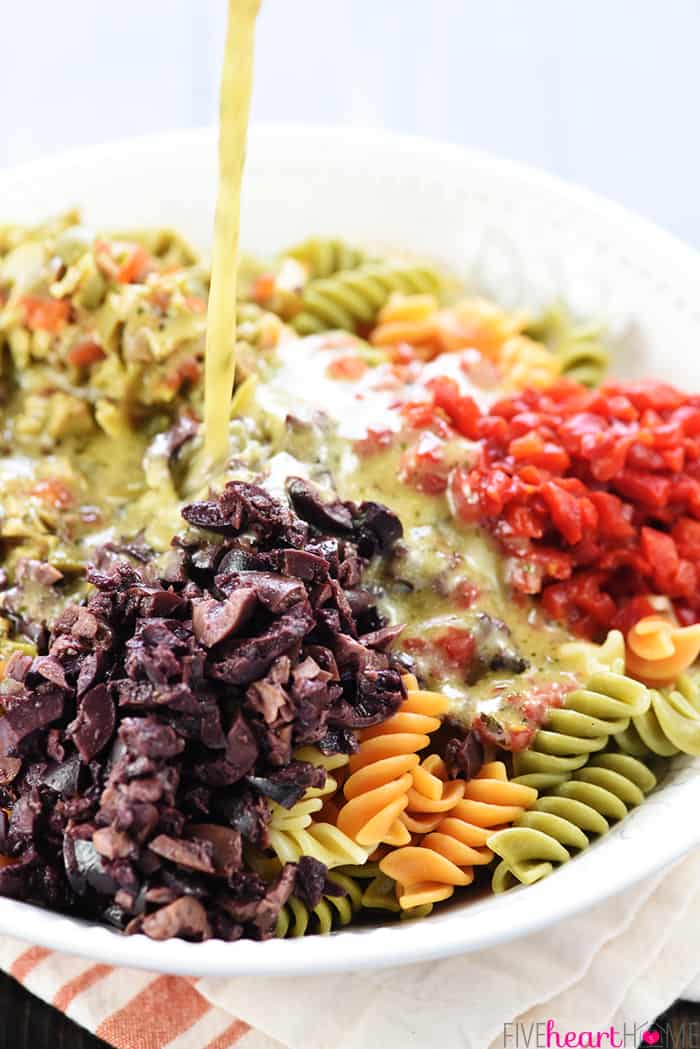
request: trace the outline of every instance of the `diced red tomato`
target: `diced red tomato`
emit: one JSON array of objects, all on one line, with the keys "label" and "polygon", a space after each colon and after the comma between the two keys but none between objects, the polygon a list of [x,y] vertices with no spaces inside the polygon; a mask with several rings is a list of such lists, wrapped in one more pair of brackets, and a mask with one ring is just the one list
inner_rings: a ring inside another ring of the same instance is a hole
[{"label": "diced red tomato", "polygon": [[533,687],[519,703],[518,706],[530,723],[538,727],[542,725],[546,719],[548,711],[553,708],[559,708],[563,706],[566,696],[575,686],[573,682],[569,684],[559,681],[554,681],[549,684]]},{"label": "diced red tomato", "polygon": [[454,666],[464,669],[470,665],[475,651],[475,640],[472,634],[464,628],[450,627],[433,641],[435,646],[443,655],[448,662]]},{"label": "diced red tomato", "polygon": [[63,482],[56,478],[40,480],[29,492],[30,496],[38,497],[48,505],[60,510],[67,510],[74,504],[74,495],[70,488]]},{"label": "diced red tomato", "polygon": [[116,278],[119,283],[138,283],[142,281],[153,266],[153,261],[145,249],[142,245],[134,245],[132,250],[121,264],[118,269]]},{"label": "diced red tomato", "polygon": [[408,427],[414,429],[428,428],[434,423],[436,416],[435,404],[431,401],[414,401],[404,403],[400,409],[401,414]]},{"label": "diced red tomato", "polygon": [[202,369],[201,365],[197,359],[193,357],[188,357],[178,362],[166,379],[167,384],[176,391],[180,390],[186,383],[194,384],[198,381],[202,373]]},{"label": "diced red tomato", "polygon": [[[602,636],[617,618],[626,621],[637,612],[630,602],[647,595],[664,594],[674,600],[685,621],[700,621],[700,402],[662,383],[615,383],[594,392],[564,380],[544,391],[525,390],[498,402],[469,425],[478,437],[479,456],[475,466],[459,465],[451,471],[448,487],[451,510],[461,521],[486,526],[508,552],[507,577],[516,592],[541,596],[547,614],[568,622],[576,632],[593,637]],[[430,383],[435,408],[453,420],[460,394],[455,381],[441,378]]]},{"label": "diced red tomato", "polygon": [[258,304],[263,305],[272,299],[276,291],[276,279],[274,273],[266,273],[260,275],[254,280],[251,291],[251,296]]},{"label": "diced red tomato", "polygon": [[427,381],[426,386],[433,395],[435,405],[443,411],[459,434],[470,439],[476,439],[478,435],[477,425],[481,415],[480,409],[473,398],[461,394],[458,383],[453,378],[445,376],[439,376]]},{"label": "diced red tomato", "polygon": [[469,608],[475,603],[479,596],[480,592],[479,587],[465,577],[457,581],[452,590],[451,597],[460,608]]},{"label": "diced red tomato", "polygon": [[589,497],[598,512],[598,530],[605,537],[611,539],[627,539],[634,535],[635,530],[631,522],[632,516],[632,508],[624,503],[619,497],[611,493],[602,491],[592,491]]},{"label": "diced red tomato", "polygon": [[510,442],[508,449],[509,454],[516,460],[524,460],[528,463],[556,474],[563,474],[569,466],[570,460],[566,450],[553,441],[547,441],[536,432],[532,431],[522,436],[515,438]]},{"label": "diced red tomato", "polygon": [[355,381],[360,379],[366,373],[368,366],[362,358],[355,354],[348,354],[336,357],[327,365],[326,372],[328,377],[335,380],[348,381]]},{"label": "diced red tomato", "polygon": [[513,752],[519,752],[529,747],[535,734],[536,728],[527,724],[517,725],[506,725],[493,718],[488,718],[482,715],[476,718],[472,723],[472,728],[483,743]]},{"label": "diced red tomato", "polygon": [[447,488],[451,468],[445,459],[445,445],[443,440],[431,431],[423,431],[419,437],[401,456],[399,467],[399,475],[404,482],[419,491],[433,495],[443,493]]},{"label": "diced red tomato", "polygon": [[369,428],[365,437],[357,440],[354,444],[354,448],[357,454],[362,457],[373,455],[391,446],[394,438],[394,434],[391,430],[387,429],[380,430]]},{"label": "diced red tomato", "polygon": [[470,472],[468,468],[463,466],[457,466],[450,473],[448,481],[449,499],[454,514],[463,522],[467,524],[475,524],[481,516],[481,507],[477,492],[470,487]]},{"label": "diced red tomato", "polygon": [[640,503],[646,508],[653,510],[661,509],[667,505],[670,498],[672,483],[670,478],[651,473],[631,470],[625,470],[613,479],[616,491],[634,503]]},{"label": "diced red tomato", "polygon": [[72,365],[79,367],[87,367],[104,359],[106,355],[100,344],[92,338],[87,337],[74,344],[68,351],[66,355],[66,360]]},{"label": "diced red tomato", "polygon": [[21,302],[24,312],[26,326],[33,331],[46,331],[53,334],[57,333],[65,326],[70,316],[70,304],[66,300],[27,295],[22,298]]}]

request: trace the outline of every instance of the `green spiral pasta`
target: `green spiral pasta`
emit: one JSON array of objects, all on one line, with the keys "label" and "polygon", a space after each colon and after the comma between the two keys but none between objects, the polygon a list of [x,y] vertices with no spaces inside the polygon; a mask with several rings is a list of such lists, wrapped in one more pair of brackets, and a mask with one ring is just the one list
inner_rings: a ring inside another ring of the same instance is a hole
[{"label": "green spiral pasta", "polygon": [[609,353],[596,337],[580,334],[574,336],[557,348],[557,355],[561,361],[561,373],[568,378],[591,388],[597,387],[603,382],[609,366]]},{"label": "green spiral pasta", "polygon": [[331,880],[343,890],[344,894],[338,895],[326,894],[311,910],[295,896],[291,897],[280,911],[276,929],[276,936],[282,938],[294,938],[313,933],[324,935],[330,933],[334,927],[348,925],[356,912],[362,908],[362,890],[356,880],[346,875],[334,872]]},{"label": "green spiral pasta", "polygon": [[351,876],[364,883],[362,894],[362,906],[366,908],[384,910],[398,914],[400,908],[395,892],[395,882],[381,872],[378,863],[370,862],[360,866],[346,866],[339,869],[345,876]]},{"label": "green spiral pasta", "polygon": [[532,809],[517,819],[513,826],[490,835],[487,844],[501,859],[493,874],[492,889],[498,894],[518,884],[531,884],[550,874],[556,866],[568,861],[572,855],[586,849],[593,839],[607,833],[612,823],[618,822],[626,816],[630,809],[639,805],[656,784],[656,777],[646,765],[634,757],[618,753],[604,753],[592,757],[584,767],[573,772],[571,778],[537,801]]},{"label": "green spiral pasta", "polygon": [[300,310],[291,322],[299,335],[315,334],[331,329],[342,329],[353,332],[362,327],[368,328],[372,325],[379,311],[393,293],[437,293],[441,286],[441,279],[432,268],[415,264],[395,264],[378,262],[365,264],[354,269],[340,271],[331,277],[309,281],[302,293]]},{"label": "green spiral pasta", "polygon": [[562,374],[589,387],[596,387],[602,382],[609,367],[609,353],[601,340],[602,329],[598,326],[577,323],[564,303],[556,303],[544,311],[526,330],[527,335],[545,344],[550,351],[561,359]]},{"label": "green spiral pasta", "polygon": [[[398,901],[395,890],[396,882],[381,871],[378,863],[371,862],[361,866],[349,866],[341,868],[342,873],[368,883],[362,893],[361,901],[363,909],[372,910],[382,910],[396,915],[402,920],[424,917],[430,914],[433,908],[433,904],[426,904],[412,908],[402,910]],[[337,874],[334,870],[333,876],[334,880]]]},{"label": "green spiral pasta", "polygon": [[364,252],[341,239],[317,237],[308,239],[284,252],[282,257],[295,259],[303,264],[307,272],[309,280],[329,277],[340,271],[353,270],[365,262],[366,256]]},{"label": "green spiral pasta", "polygon": [[624,641],[620,632],[612,631],[603,647],[574,643],[570,646],[562,646],[562,653],[584,659],[586,667],[592,670],[584,686],[567,694],[564,707],[550,709],[544,727],[537,732],[530,748],[515,754],[513,760],[514,781],[527,784],[541,791],[555,787],[565,782],[577,770],[585,765],[590,755],[605,748],[610,736],[627,730],[631,718],[640,716],[648,709],[651,697],[647,687],[620,672],[620,646],[624,657]]},{"label": "green spiral pasta", "polygon": [[640,756],[650,752],[663,757],[669,757],[680,752],[700,757],[700,689],[696,679],[684,673],[672,687],[656,690],[650,690],[651,702],[648,710],[633,719],[628,729],[617,737],[617,743],[624,752]]}]

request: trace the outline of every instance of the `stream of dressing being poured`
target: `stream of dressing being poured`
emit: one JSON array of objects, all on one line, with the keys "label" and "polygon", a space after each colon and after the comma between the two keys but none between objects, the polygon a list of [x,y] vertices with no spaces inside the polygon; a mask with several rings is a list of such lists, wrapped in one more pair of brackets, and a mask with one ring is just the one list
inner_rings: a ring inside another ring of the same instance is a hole
[{"label": "stream of dressing being poured", "polygon": [[211,284],[209,296],[205,359],[205,455],[208,468],[222,466],[227,455],[230,405],[235,373],[236,292],[240,219],[240,198],[251,93],[255,22],[261,0],[228,0],[228,24],[221,86],[219,142],[219,180],[214,229]]}]

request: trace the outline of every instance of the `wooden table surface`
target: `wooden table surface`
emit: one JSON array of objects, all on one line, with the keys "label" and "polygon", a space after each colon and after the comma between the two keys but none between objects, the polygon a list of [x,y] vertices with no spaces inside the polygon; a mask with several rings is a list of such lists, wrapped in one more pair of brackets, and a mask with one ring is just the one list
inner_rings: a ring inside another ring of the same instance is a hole
[{"label": "wooden table surface", "polygon": [[[28,993],[11,978],[0,973],[0,1049],[105,1049],[107,1044],[89,1034],[52,1008]],[[654,1049],[700,1049],[700,1004],[677,1002],[657,1021],[661,1036]]]}]

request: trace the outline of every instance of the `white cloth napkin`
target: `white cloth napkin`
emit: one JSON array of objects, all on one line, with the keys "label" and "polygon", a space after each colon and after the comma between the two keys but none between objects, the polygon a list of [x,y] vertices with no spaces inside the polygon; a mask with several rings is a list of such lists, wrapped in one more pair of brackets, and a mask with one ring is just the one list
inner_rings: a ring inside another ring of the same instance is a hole
[{"label": "white cloth napkin", "polygon": [[[288,1049],[468,1049],[517,1049],[516,1035],[522,1047],[531,1025],[554,1020],[557,1031],[598,1031],[613,1025],[628,1038],[624,1045],[635,1046],[649,1023],[687,989],[700,998],[700,850],[640,885],[550,929],[497,948],[465,956],[382,971],[287,979],[204,979],[197,989],[216,1005],[231,1012]],[[519,1030],[504,1025],[522,1023]]]}]

